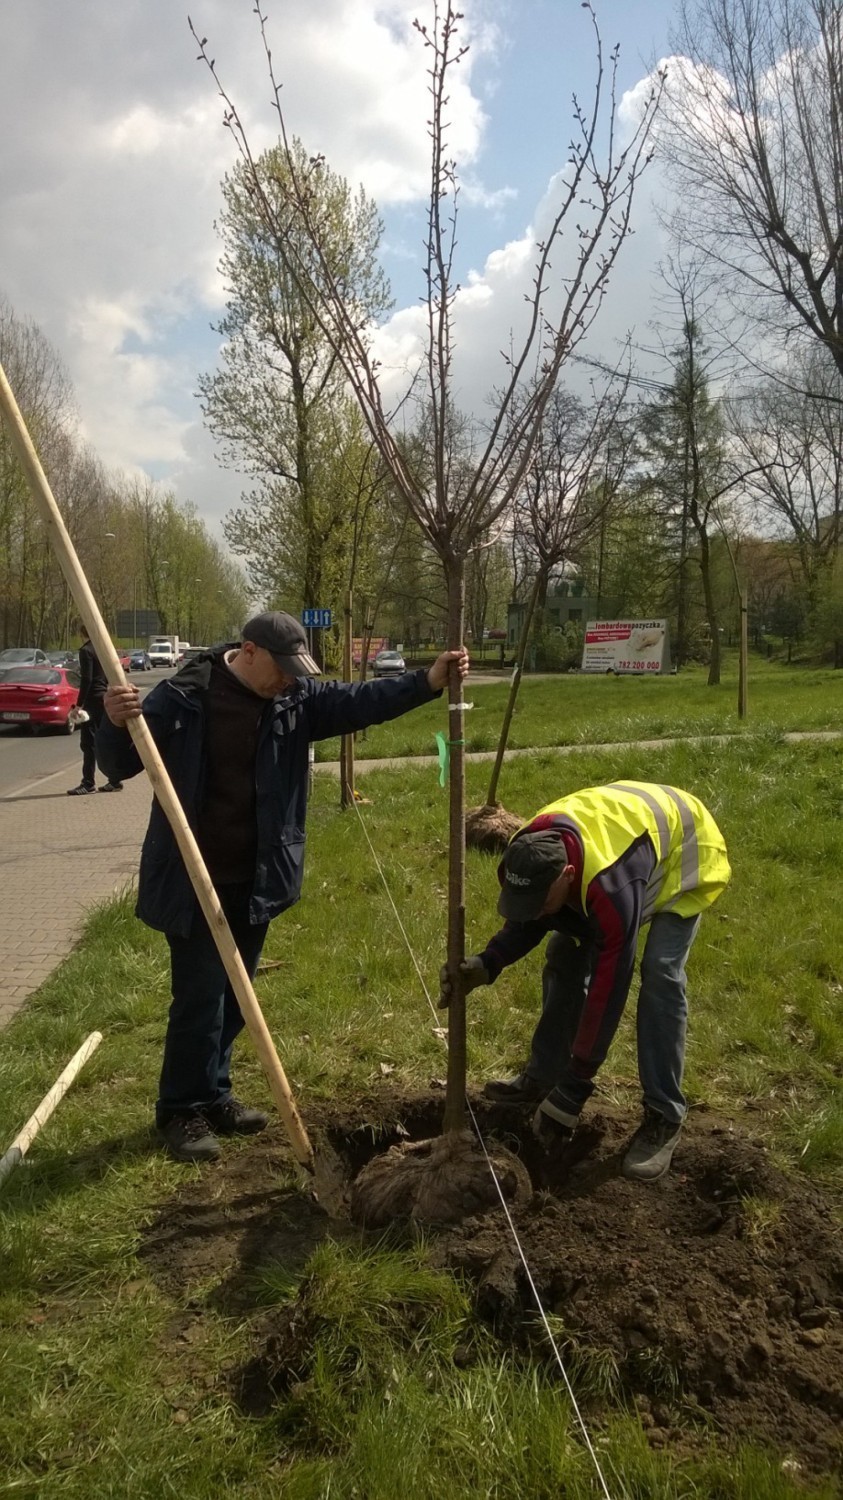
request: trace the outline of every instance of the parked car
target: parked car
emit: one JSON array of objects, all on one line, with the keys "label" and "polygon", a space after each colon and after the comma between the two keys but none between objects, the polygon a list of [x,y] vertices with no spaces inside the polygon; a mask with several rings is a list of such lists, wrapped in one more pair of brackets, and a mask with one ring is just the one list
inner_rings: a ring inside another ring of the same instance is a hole
[{"label": "parked car", "polygon": [[152,670],[152,663],[148,654],[145,650],[137,649],[129,653],[129,657],[127,670],[132,671],[145,671]]},{"label": "parked car", "polygon": [[69,714],[77,703],[80,680],[78,673],[64,667],[13,665],[0,677],[0,723],[19,723],[29,725],[36,734],[41,727],[55,727],[67,734],[72,734],[76,726]]},{"label": "parked car", "polygon": [[5,667],[34,665],[49,666],[50,662],[47,654],[39,648],[6,648],[0,652],[0,667]]},{"label": "parked car", "polygon": [[187,646],[180,654],[178,663],[183,664],[192,660],[198,656],[207,652],[210,648],[206,646]]},{"label": "parked car", "polygon": [[50,664],[54,666],[66,666],[74,670],[78,670],[78,653],[67,649],[61,649],[48,652],[47,656]]},{"label": "parked car", "polygon": [[130,670],[131,651],[128,649],[118,648],[117,651],[118,660],[124,671]]},{"label": "parked car", "polygon": [[375,658],[373,668],[375,677],[400,674],[406,671],[405,660],[399,651],[390,649],[380,651]]}]

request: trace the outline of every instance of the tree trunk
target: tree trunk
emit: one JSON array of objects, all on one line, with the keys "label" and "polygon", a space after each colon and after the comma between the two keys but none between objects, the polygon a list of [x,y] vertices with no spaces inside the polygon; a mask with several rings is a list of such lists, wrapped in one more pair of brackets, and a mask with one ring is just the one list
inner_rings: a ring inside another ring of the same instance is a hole
[{"label": "tree trunk", "polygon": [[[461,1131],[466,1127],[466,1012],[464,982],[460,968],[465,956],[465,777],[463,693],[457,671],[452,667],[449,679],[449,707],[447,736],[450,751],[449,890],[447,943],[447,970],[450,982],[450,1001],[448,1015],[448,1067],[443,1128],[445,1133]],[[464,564],[451,558],[447,571],[448,593],[448,647],[455,650],[462,644],[464,623]]]},{"label": "tree trunk", "polygon": [[677,638],[676,663],[678,670],[686,663],[688,652],[688,622],[687,577],[688,529],[689,452],[689,438],[686,430],[684,446],[683,469],[683,489],[677,608]]},{"label": "tree trunk", "polygon": [[710,547],[707,531],[702,526],[698,530],[700,545],[700,564],[706,613],[711,642],[711,650],[708,686],[719,685],[721,676],[721,648],[711,573]]},{"label": "tree trunk", "polygon": [[523,668],[533,617],[542,587],[542,575],[540,571],[536,578],[529,600],[519,643],[515,668],[513,674],[508,701],[501,730],[497,752],[487,794],[486,806],[495,806],[499,777],[503,762],[516,701],[520,686]]},{"label": "tree trunk", "polygon": [[739,596],[740,608],[740,640],[739,663],[738,716],[742,719],[747,718],[748,708],[748,607],[746,594],[742,591]]}]

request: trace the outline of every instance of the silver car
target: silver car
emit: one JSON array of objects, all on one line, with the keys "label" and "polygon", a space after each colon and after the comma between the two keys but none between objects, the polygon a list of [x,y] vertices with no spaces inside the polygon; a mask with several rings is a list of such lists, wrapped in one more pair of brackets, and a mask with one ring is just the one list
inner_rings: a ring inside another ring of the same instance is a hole
[{"label": "silver car", "polygon": [[0,652],[0,668],[6,668],[18,666],[51,666],[48,654],[39,648],[6,648]]},{"label": "silver car", "polygon": [[373,666],[374,676],[377,677],[402,674],[406,671],[405,661],[401,653],[396,650],[390,649],[379,652],[375,658]]}]

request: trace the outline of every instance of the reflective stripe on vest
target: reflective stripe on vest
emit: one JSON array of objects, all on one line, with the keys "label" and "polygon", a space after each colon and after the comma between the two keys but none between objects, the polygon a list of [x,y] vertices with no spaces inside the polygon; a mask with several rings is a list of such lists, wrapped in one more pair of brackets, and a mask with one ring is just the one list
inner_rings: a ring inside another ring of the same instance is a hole
[{"label": "reflective stripe on vest", "polygon": [[[680,858],[680,886],[674,897],[661,909],[669,910],[686,892],[697,889],[700,879],[700,864],[699,845],[694,815],[688,804],[676,789],[664,784],[657,784],[659,790],[672,801],[679,811],[682,829],[682,842]],[[648,884],[645,899],[645,916],[651,916],[663,882],[666,862],[670,849],[670,834],[666,815],[660,803],[648,792],[641,787],[625,783],[611,783],[613,788],[638,797],[645,802],[655,818],[660,843],[658,863]]]}]

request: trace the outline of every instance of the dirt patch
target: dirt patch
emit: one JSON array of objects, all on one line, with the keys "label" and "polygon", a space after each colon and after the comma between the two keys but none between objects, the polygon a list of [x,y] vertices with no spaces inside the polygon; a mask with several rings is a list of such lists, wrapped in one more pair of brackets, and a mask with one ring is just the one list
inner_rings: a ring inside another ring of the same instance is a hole
[{"label": "dirt patch", "polygon": [[[834,1206],[815,1186],[777,1171],[763,1146],[726,1121],[692,1114],[668,1177],[648,1188],[620,1177],[620,1158],[635,1122],[613,1110],[592,1107],[579,1149],[588,1153],[559,1169],[548,1163],[530,1134],[527,1114],[480,1099],[474,1103],[482,1132],[519,1154],[537,1190],[530,1203],[512,1216],[542,1304],[563,1323],[562,1356],[577,1362],[595,1355],[611,1360],[654,1445],[686,1443],[696,1421],[730,1439],[767,1443],[815,1471],[837,1471],[843,1460],[843,1258]],[[211,1300],[226,1311],[247,1309],[254,1269],[271,1260],[297,1270],[324,1235],[360,1237],[347,1223],[333,1222],[307,1194],[289,1186],[289,1156],[275,1129],[224,1158],[169,1201],[148,1231],[142,1253],[156,1278],[182,1300],[194,1285],[217,1278]],[[542,1334],[525,1272],[503,1214],[493,1211],[436,1235],[432,1253],[437,1264],[466,1274],[476,1289],[477,1306],[502,1341],[539,1352]],[[439,1129],[440,1101],[383,1095],[342,1114],[325,1112],[313,1124],[342,1156],[351,1178],[374,1156],[401,1141],[422,1139]],[[271,1371],[299,1366],[308,1335],[289,1308],[260,1313],[239,1392],[271,1389]]]}]

